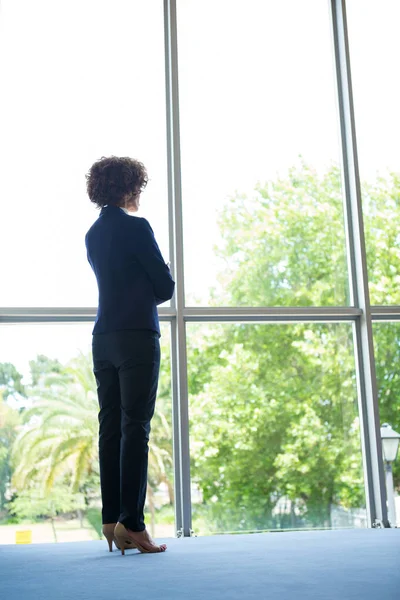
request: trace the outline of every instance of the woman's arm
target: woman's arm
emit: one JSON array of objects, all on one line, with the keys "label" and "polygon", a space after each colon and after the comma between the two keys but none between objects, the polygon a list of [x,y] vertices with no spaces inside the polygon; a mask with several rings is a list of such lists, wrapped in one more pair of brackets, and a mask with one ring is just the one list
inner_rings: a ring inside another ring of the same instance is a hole
[{"label": "woman's arm", "polygon": [[168,266],[165,262],[162,256],[151,227],[147,220],[143,218],[138,218],[136,222],[136,230],[133,238],[135,255],[138,261],[146,271],[152,283],[157,304],[160,304],[172,298],[175,285]]}]

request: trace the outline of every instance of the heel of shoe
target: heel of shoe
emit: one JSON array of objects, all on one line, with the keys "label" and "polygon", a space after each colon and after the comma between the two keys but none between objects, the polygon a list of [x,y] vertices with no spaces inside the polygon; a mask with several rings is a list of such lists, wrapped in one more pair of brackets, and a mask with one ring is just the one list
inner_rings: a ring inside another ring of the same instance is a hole
[{"label": "heel of shoe", "polygon": [[110,552],[112,552],[112,545],[114,538],[114,529],[115,525],[113,524],[104,524],[102,530],[104,535],[108,543],[109,551]]},{"label": "heel of shoe", "polygon": [[109,548],[109,552],[112,552],[113,551],[112,546],[113,541],[113,537],[109,538],[107,536],[107,540]]},{"label": "heel of shoe", "polygon": [[126,529],[121,523],[117,523],[117,524],[114,531],[114,536],[115,542],[119,550],[121,550],[121,553],[124,557],[125,553],[125,549],[129,547],[131,547],[129,541],[127,545],[127,537],[126,539],[127,534]]},{"label": "heel of shoe", "polygon": [[125,541],[123,538],[116,535],[114,537],[115,543],[117,547],[121,552],[121,553],[124,557],[125,553],[125,550],[126,546],[124,542]]}]

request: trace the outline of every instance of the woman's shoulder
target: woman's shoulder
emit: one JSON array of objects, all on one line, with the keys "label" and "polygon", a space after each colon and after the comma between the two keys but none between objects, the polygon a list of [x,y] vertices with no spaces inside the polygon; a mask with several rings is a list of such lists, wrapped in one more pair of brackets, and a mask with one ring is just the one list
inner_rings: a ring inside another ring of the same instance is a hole
[{"label": "woman's shoulder", "polygon": [[131,227],[135,228],[139,231],[148,231],[153,232],[153,231],[147,219],[143,217],[139,217],[132,215],[127,216],[127,222]]}]

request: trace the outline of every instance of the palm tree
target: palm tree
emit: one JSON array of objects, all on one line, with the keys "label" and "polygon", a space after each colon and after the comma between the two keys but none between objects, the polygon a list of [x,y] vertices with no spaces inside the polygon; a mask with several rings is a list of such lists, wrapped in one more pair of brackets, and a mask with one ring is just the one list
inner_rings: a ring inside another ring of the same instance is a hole
[{"label": "palm tree", "polygon": [[[32,407],[24,412],[24,425],[15,443],[13,457],[15,467],[13,482],[17,490],[27,489],[30,483],[40,482],[43,495],[49,495],[56,481],[69,479],[74,492],[83,491],[91,479],[98,489],[99,472],[98,463],[98,405],[95,380],[92,371],[92,359],[90,354],[86,355],[81,353],[59,372],[47,374],[38,381],[31,393]],[[167,397],[168,387],[161,386],[159,401],[152,425],[149,459],[149,507],[154,521],[154,493],[163,481],[169,489],[170,501],[173,501],[171,425],[163,409],[165,402],[170,402]]]},{"label": "palm tree", "polygon": [[17,489],[24,489],[30,481],[41,480],[44,493],[48,493],[56,479],[69,474],[73,491],[81,490],[91,473],[98,474],[97,432],[98,428],[97,416],[98,410],[94,379],[91,369],[90,357],[81,354],[60,373],[49,375],[34,389],[31,397],[34,405],[24,413],[24,426],[15,444],[14,459],[16,465],[13,482]]}]

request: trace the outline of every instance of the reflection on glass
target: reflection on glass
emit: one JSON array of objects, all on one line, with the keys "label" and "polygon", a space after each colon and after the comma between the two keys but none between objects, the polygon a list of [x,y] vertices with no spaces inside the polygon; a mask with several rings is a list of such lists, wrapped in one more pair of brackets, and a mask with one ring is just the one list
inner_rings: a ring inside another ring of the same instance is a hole
[{"label": "reflection on glass", "polygon": [[273,306],[343,305],[348,302],[347,275],[338,140],[338,126],[330,26],[329,5],[318,0],[268,2],[256,0],[246,4],[242,1],[185,0],[178,2],[178,18],[184,236],[186,305]]},{"label": "reflection on glass", "polygon": [[309,528],[366,527],[366,514],[351,324],[318,324],[281,325],[225,324],[188,325],[191,457],[193,500],[193,529],[199,533],[236,532]]},{"label": "reflection on glass", "polygon": [[400,304],[400,239],[398,228],[400,217],[400,148],[399,144],[400,130],[400,87],[396,75],[400,50],[400,40],[398,34],[398,25],[400,18],[400,3],[396,0],[364,1],[348,0],[347,9],[356,125],[365,229],[370,296],[373,305]]},{"label": "reflection on glass", "polygon": [[[14,525],[0,524],[0,543],[14,543],[18,522],[24,521],[24,527],[32,531],[33,542],[67,541],[101,538],[101,507],[98,456],[98,406],[95,380],[92,373],[91,344],[92,324],[1,325],[0,362],[0,436],[5,451],[0,454],[0,513],[5,521],[14,519]],[[157,402],[150,440],[148,489],[145,515],[147,526],[152,534],[157,537],[174,536],[174,528],[170,362],[169,325],[161,325],[162,360]]]},{"label": "reflection on glass", "polygon": [[165,259],[169,261],[166,157],[163,1],[122,0],[118,1],[71,0],[68,5],[50,0],[38,0],[32,3],[3,0],[1,4],[0,69],[2,88],[0,119],[0,158],[1,162],[0,195],[2,202],[0,254],[8,259],[2,261],[3,281],[12,281],[12,285],[2,285],[0,293],[0,306],[95,306],[97,301],[96,284],[86,259],[84,235],[98,213],[87,197],[85,175],[95,160],[108,155],[130,156],[141,160],[147,166],[150,182],[142,196],[139,215],[149,219]]}]

